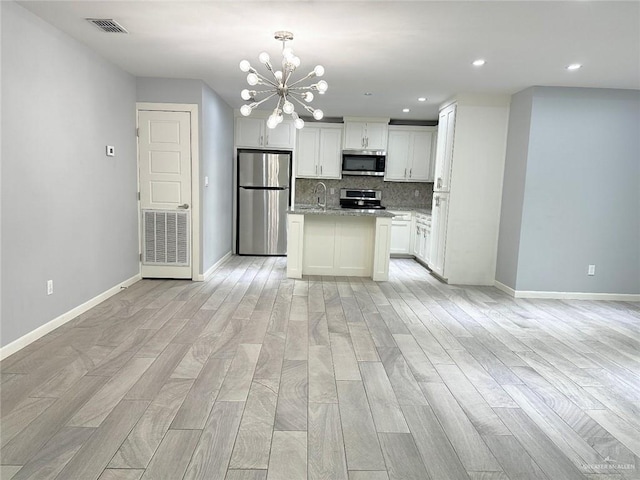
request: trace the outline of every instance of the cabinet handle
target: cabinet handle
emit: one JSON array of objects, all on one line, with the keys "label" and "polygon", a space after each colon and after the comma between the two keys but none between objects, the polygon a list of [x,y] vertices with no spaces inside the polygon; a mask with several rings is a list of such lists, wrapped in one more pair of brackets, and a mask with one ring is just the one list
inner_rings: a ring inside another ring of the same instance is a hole
[{"label": "cabinet handle", "polygon": [[412,169],[410,169],[409,172],[409,178],[413,177],[412,176]]},{"label": "cabinet handle", "polygon": [[265,145],[268,145],[269,143],[269,137],[267,134],[266,137]]},{"label": "cabinet handle", "polygon": [[318,167],[319,166],[315,165],[315,175],[319,174],[318,173]]},{"label": "cabinet handle", "polygon": [[323,173],[323,167],[324,166],[320,165],[320,175],[324,174]]},{"label": "cabinet handle", "polygon": [[263,137],[262,134],[259,138],[259,145],[263,145]]},{"label": "cabinet handle", "polygon": [[365,147],[369,148],[368,147],[369,143],[369,139],[367,135],[366,140],[365,144],[366,143]]},{"label": "cabinet handle", "polygon": [[442,186],[442,178],[439,177],[437,180],[437,187],[439,190]]},{"label": "cabinet handle", "polygon": [[438,207],[440,206],[440,197],[436,197],[435,200],[435,206]]},{"label": "cabinet handle", "polygon": [[404,174],[405,179],[407,175],[407,170],[405,167]]}]

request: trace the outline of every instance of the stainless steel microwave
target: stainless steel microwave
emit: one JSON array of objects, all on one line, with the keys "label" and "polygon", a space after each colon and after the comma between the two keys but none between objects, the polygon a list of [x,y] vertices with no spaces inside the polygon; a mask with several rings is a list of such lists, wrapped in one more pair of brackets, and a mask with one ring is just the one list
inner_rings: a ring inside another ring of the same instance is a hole
[{"label": "stainless steel microwave", "polygon": [[382,150],[343,150],[342,155],[342,175],[384,176],[386,160],[386,151]]}]

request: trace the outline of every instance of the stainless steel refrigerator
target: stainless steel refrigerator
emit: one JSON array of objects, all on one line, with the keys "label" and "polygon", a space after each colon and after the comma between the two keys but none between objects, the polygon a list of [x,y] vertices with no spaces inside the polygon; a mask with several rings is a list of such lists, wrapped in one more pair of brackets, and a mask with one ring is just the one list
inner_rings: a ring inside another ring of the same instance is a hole
[{"label": "stainless steel refrigerator", "polygon": [[290,204],[291,156],[289,152],[282,152],[247,150],[238,150],[237,167],[238,186],[237,191],[237,219],[236,252],[240,255],[286,255],[286,211]]}]

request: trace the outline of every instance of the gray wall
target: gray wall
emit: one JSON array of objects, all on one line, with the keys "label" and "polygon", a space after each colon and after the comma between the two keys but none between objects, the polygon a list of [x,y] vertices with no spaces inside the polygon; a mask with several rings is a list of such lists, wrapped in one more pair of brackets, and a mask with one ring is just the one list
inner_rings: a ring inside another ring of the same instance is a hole
[{"label": "gray wall", "polygon": [[[208,86],[204,85],[202,91],[203,119],[201,185],[202,196],[201,200],[203,220],[201,231],[204,245],[202,252],[203,272],[232,250],[233,226],[233,156],[234,124],[233,110]],[[209,187],[203,187],[205,175],[209,177]]]},{"label": "gray wall", "polygon": [[[193,80],[139,77],[137,81],[137,102],[198,104],[199,122],[200,178],[200,199],[201,211],[200,226],[201,236],[200,240],[201,260],[200,270],[203,274],[214,264],[231,250],[232,242],[233,155],[233,130],[234,126],[233,111],[216,93],[200,80]],[[204,187],[204,176],[209,176],[209,187]]]},{"label": "gray wall", "polygon": [[513,96],[511,102],[510,107],[506,156],[501,206],[501,217],[499,230],[498,251],[496,270],[496,280],[515,289],[520,242],[521,228],[529,138],[533,89],[528,89]]},{"label": "gray wall", "polygon": [[[135,199],[136,189],[136,139],[131,133],[135,127],[135,79],[71,38],[14,3],[2,1],[0,5],[2,12],[2,246],[2,346],[11,342],[138,273],[138,218]],[[105,145],[115,145],[117,154],[113,158],[105,156]],[[46,282],[49,278],[54,280],[54,295],[46,296]]]},{"label": "gray wall", "polygon": [[[640,294],[640,91],[623,90],[536,87],[532,89],[532,101],[528,145],[516,138],[523,135],[522,127],[509,132],[509,140],[521,147],[507,156],[507,164],[521,162],[526,155],[526,169],[516,283],[510,287],[516,290]],[[510,227],[517,228],[503,203],[502,230]],[[596,264],[596,276],[587,276],[587,264]],[[503,243],[498,256],[509,257],[509,251]]]}]

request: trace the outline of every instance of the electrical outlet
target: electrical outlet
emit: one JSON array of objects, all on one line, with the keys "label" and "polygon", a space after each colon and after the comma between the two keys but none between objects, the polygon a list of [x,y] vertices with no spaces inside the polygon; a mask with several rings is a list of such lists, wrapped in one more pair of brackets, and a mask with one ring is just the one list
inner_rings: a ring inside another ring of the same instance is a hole
[{"label": "electrical outlet", "polygon": [[206,176],[204,178],[204,186],[207,187],[209,186],[209,178],[210,177]]},{"label": "electrical outlet", "polygon": [[592,265],[588,265],[588,275],[591,276],[595,275],[595,265],[591,264]]},{"label": "electrical outlet", "polygon": [[53,289],[53,280],[48,280],[47,283],[47,295],[52,295],[54,290]]},{"label": "electrical outlet", "polygon": [[335,194],[335,188],[330,188],[330,194],[333,195]]},{"label": "electrical outlet", "polygon": [[417,197],[419,197],[419,190],[415,190],[414,192],[414,196]]},{"label": "electrical outlet", "polygon": [[113,146],[106,146],[106,155],[111,157],[115,156],[115,147]]}]

